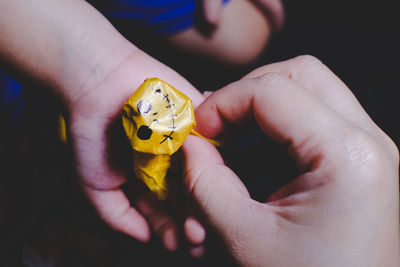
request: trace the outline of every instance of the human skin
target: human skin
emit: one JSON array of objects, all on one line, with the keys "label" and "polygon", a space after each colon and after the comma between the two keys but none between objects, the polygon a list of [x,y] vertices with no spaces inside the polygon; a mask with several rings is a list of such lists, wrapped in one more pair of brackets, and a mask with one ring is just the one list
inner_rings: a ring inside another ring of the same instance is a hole
[{"label": "human skin", "polygon": [[195,27],[167,37],[169,42],[181,50],[196,54],[205,56],[229,65],[238,66],[245,65],[253,61],[263,50],[274,32],[279,30],[283,27],[284,14],[282,2],[279,0],[258,0],[254,1],[240,0],[232,0],[224,6],[221,0],[202,0],[205,20],[214,27],[208,34],[204,34]]},{"label": "human skin", "polygon": [[298,168],[299,176],[273,194],[263,203],[253,200],[239,178],[224,164],[223,159],[214,146],[197,137],[190,136],[184,144],[185,166],[185,188],[203,215],[207,225],[218,233],[232,256],[240,265],[251,266],[400,266],[399,207],[399,152],[392,140],[374,123],[345,84],[317,59],[310,56],[303,56],[283,62],[264,66],[252,72],[241,80],[231,84],[210,95],[196,110],[198,130],[208,137],[213,138],[228,130],[229,123],[238,124],[254,119],[266,135],[285,147]]},{"label": "human skin", "polygon": [[[67,111],[69,142],[73,149],[80,185],[102,219],[115,230],[122,232],[144,242],[150,241],[152,230],[158,235],[167,249],[175,250],[179,247],[177,225],[160,202],[156,201],[151,195],[136,196],[134,208],[120,187],[126,182],[129,170],[116,168],[111,162],[108,149],[111,145],[108,133],[119,117],[123,103],[146,78],[158,77],[172,84],[192,99],[195,107],[203,100],[202,95],[187,81],[177,73],[140,50],[127,40],[96,10],[83,0],[56,0],[18,1],[0,0],[0,57],[19,71],[50,86],[63,100]],[[192,217],[188,217],[190,233],[187,237],[193,244],[198,246],[203,242],[205,234],[203,227]]]},{"label": "human skin", "polygon": [[[277,30],[281,29],[284,23],[284,7],[282,1],[278,0],[257,0],[249,1],[245,0],[244,2],[251,3],[255,3],[268,17],[270,21],[271,27]],[[222,7],[223,0],[203,0],[202,5],[204,12],[204,16],[207,22],[214,25],[219,25],[221,17]],[[245,19],[251,19],[246,17]]]}]

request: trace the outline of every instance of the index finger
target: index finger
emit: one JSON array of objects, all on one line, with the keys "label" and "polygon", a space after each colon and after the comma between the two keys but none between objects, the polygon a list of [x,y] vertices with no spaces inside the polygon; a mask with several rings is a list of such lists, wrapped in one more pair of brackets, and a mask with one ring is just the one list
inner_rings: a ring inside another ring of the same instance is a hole
[{"label": "index finger", "polygon": [[84,184],[83,190],[97,211],[99,215],[113,230],[124,233],[143,242],[148,242],[151,237],[151,232],[147,221],[137,210],[130,206],[129,201],[121,189],[103,190],[104,191],[98,190]]},{"label": "index finger", "polygon": [[337,113],[345,119],[369,132],[371,134],[376,135],[377,128],[349,88],[326,66],[319,60],[312,56],[306,55],[301,56],[285,61],[271,64],[259,67],[242,78],[245,79],[254,78],[271,72],[275,72],[283,75],[296,82],[304,88],[317,96]]},{"label": "index finger", "polygon": [[[254,117],[262,130],[274,140],[281,144],[288,145],[295,159],[301,160],[301,165],[307,165],[312,163],[314,159],[333,150],[332,144],[341,138],[354,125],[350,124],[316,96],[300,86],[294,81],[282,75],[274,73],[270,73],[260,77],[249,79],[244,79],[229,85],[209,96],[196,110],[196,117],[199,131],[207,137],[214,138],[224,131],[225,121],[236,124],[240,123],[250,117]],[[309,151],[311,147],[316,148]]]}]

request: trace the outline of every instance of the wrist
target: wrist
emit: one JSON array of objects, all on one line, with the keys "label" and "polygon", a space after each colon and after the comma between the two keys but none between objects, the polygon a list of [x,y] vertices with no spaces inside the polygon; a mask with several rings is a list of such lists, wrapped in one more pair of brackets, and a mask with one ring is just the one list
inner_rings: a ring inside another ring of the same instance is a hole
[{"label": "wrist", "polygon": [[[53,74],[55,90],[59,92],[69,107],[74,106],[74,103],[90,92],[101,88],[103,83],[116,72],[120,70],[122,66],[126,65],[127,59],[135,57],[135,55],[140,53],[140,50],[122,36],[113,28],[111,24],[104,23],[103,27],[93,33],[93,27],[89,27],[86,33],[81,33],[74,43],[71,42],[71,37],[67,40],[63,46],[64,56],[62,59],[61,67]],[[64,46],[72,46],[72,49]]]},{"label": "wrist", "polygon": [[116,53],[109,53],[110,56],[104,56],[97,64],[100,70],[93,74],[89,73],[80,86],[69,95],[68,102],[69,110],[76,116],[87,118],[92,118],[95,116],[112,118],[118,115],[123,104],[140,85],[148,78],[157,77],[167,82],[192,99],[193,104],[195,107],[201,103],[204,98],[201,93],[194,88],[190,83],[172,69],[153,58],[131,44],[114,51],[119,51]]},{"label": "wrist", "polygon": [[19,70],[36,79],[43,82],[60,94],[67,103],[74,101],[75,97],[80,95],[82,90],[90,86],[98,80],[102,80],[106,74],[128,54],[137,49],[130,43],[95,9],[86,2],[81,0],[73,1],[41,1],[24,2],[16,1],[0,1],[0,7],[4,12],[4,16],[0,16],[0,28],[5,29],[0,38],[0,56],[13,65]]},{"label": "wrist", "polygon": [[[115,87],[121,82],[122,77],[120,76],[127,67],[129,60],[135,58],[141,51],[128,42],[121,42],[102,49],[102,53],[95,54],[74,58],[75,64],[72,64],[62,72],[56,75],[57,83],[55,87],[62,97],[70,110],[80,106],[91,99],[99,101],[101,96],[109,91],[117,92]],[[119,75],[120,80],[116,80]],[[79,59],[86,58],[86,60]]]},{"label": "wrist", "polygon": [[[140,80],[140,72],[138,75],[138,68],[143,60],[144,53],[132,45],[128,45],[119,49],[113,50],[119,52],[109,54],[102,57],[97,62],[93,64],[93,71],[86,70],[86,74],[81,77],[80,82],[76,82],[73,90],[61,89],[64,92],[66,92],[65,99],[67,103],[67,107],[72,116],[87,117],[93,118],[94,115],[104,117],[103,112],[110,115],[110,109],[115,108],[115,112],[133,92],[143,80]],[[63,86],[69,87],[68,80]]]}]

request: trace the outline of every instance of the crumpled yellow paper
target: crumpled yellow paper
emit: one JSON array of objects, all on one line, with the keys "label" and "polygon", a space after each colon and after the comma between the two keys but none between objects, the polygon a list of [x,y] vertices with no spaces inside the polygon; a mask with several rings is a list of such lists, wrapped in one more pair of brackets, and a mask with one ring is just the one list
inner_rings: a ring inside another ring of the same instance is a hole
[{"label": "crumpled yellow paper", "polygon": [[[189,134],[195,135],[205,139],[217,146],[221,146],[222,142],[206,138],[194,130],[195,122],[194,112],[191,100],[185,95],[170,85],[157,78],[145,79],[145,81],[132,95],[123,105],[122,116],[122,121],[125,132],[130,142],[134,152],[134,168],[135,175],[145,183],[149,189],[157,194],[158,199],[162,200],[166,198],[168,192],[165,179],[171,164],[171,155],[179,149]],[[63,143],[67,143],[66,121],[61,114],[59,117],[59,131],[60,139]]]},{"label": "crumpled yellow paper", "polygon": [[170,167],[171,155],[179,149],[188,135],[192,132],[197,135],[200,135],[194,132],[195,120],[192,102],[188,97],[167,83],[157,78],[149,78],[141,85],[123,105],[122,116],[122,122],[127,136],[134,151],[134,169],[135,175],[145,183],[149,189],[157,194],[158,199],[162,200],[166,198],[168,193],[167,186],[165,178]]}]

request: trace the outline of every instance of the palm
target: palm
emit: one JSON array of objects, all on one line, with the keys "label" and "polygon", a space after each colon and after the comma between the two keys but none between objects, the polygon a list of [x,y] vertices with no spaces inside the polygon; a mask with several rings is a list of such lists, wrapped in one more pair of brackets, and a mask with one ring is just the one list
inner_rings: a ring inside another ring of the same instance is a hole
[{"label": "palm", "polygon": [[[71,140],[75,153],[78,173],[82,188],[102,218],[114,229],[127,234],[142,241],[150,240],[151,227],[164,241],[164,245],[171,250],[176,249],[177,235],[176,224],[164,207],[163,203],[156,201],[151,194],[136,195],[134,201],[136,208],[131,206],[131,202],[121,188],[126,182],[132,171],[132,158],[130,148],[122,129],[120,114],[122,105],[140,84],[148,77],[160,77],[179,88],[191,98],[196,106],[201,100],[201,96],[189,83],[176,73],[143,53],[136,53],[132,61],[130,56],[115,69],[104,75],[105,79],[100,79],[94,88],[90,88],[73,102],[69,128],[71,136]],[[148,68],[142,68],[142,63]]]}]

